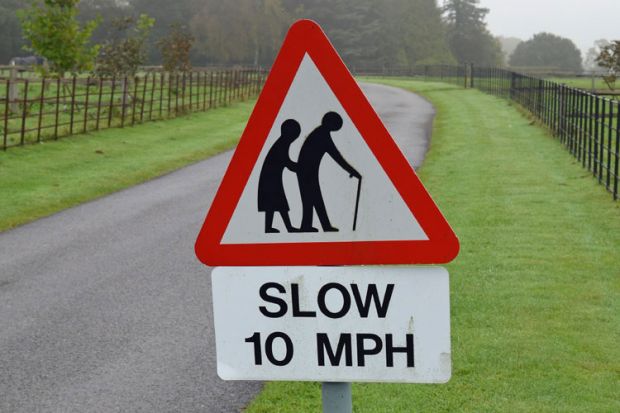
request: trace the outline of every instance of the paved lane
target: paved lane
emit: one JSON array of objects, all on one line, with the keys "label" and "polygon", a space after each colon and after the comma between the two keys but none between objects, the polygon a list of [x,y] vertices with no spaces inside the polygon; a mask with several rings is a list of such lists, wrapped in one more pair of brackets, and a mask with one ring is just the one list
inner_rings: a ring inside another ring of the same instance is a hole
[{"label": "paved lane", "polygon": [[396,141],[410,163],[416,170],[421,166],[429,147],[435,110],[429,102],[419,96],[397,88],[374,84],[363,84],[362,89]]},{"label": "paved lane", "polygon": [[[154,180],[0,234],[0,412],[180,411],[223,412],[239,411],[262,388],[259,382],[222,382],[216,375],[209,269],[198,263],[193,254],[193,244],[206,212],[231,156],[228,152]],[[427,102],[413,94],[384,86],[364,85],[365,91],[410,161],[417,166],[423,157],[434,112]]]}]

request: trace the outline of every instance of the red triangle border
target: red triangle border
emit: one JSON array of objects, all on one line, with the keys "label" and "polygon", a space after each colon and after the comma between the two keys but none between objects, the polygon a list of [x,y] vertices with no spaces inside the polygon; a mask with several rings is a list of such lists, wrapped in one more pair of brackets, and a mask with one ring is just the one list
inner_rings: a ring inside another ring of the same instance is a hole
[{"label": "red triangle border", "polygon": [[[291,27],[272,68],[210,208],[195,245],[196,256],[205,264],[213,266],[260,266],[422,264],[442,264],[454,260],[459,250],[458,239],[394,141],[341,59],[319,26],[311,20],[300,20]],[[223,236],[267,138],[305,54],[309,55],[403,199],[427,235],[429,240],[332,242],[249,244],[220,244]]]}]

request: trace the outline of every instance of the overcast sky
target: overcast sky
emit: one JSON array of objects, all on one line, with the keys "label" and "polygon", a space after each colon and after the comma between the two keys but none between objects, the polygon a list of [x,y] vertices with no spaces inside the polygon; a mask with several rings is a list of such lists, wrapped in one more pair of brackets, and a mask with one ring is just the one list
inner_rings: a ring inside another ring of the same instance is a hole
[{"label": "overcast sky", "polygon": [[517,37],[523,40],[530,39],[532,35],[543,31],[548,32],[571,39],[582,51],[582,55],[593,45],[594,41],[603,38],[608,40],[620,39],[620,0],[480,0],[480,6],[491,9],[487,18],[488,29],[496,36]]}]

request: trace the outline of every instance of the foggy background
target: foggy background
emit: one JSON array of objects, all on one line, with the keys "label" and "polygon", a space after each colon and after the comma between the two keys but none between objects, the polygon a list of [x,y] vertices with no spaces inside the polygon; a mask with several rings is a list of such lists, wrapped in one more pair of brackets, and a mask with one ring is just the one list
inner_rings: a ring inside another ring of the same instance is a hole
[{"label": "foggy background", "polygon": [[[258,65],[269,68],[289,26],[297,19],[310,18],[320,23],[348,65],[353,69],[368,67],[397,67],[430,64],[472,63],[481,66],[511,66],[517,68],[541,68],[571,72],[596,69],[595,57],[606,42],[620,37],[616,20],[620,10],[620,0],[510,0],[230,0],[176,0],[83,0],[77,2],[79,21],[83,24],[96,18],[100,19],[91,39],[91,44],[103,44],[110,39],[124,35],[127,31],[115,30],[115,21],[132,16],[136,18],[144,13],[155,20],[147,34],[145,64],[160,65],[162,61],[161,40],[170,35],[173,25],[192,37],[190,61],[193,66],[224,65]],[[29,43],[24,39],[17,11],[29,7],[32,2],[25,0],[0,0],[0,65],[9,63],[12,58],[36,54],[31,50],[25,50]],[[520,51],[518,59],[511,60],[512,54],[519,44],[543,33],[532,48]]]}]

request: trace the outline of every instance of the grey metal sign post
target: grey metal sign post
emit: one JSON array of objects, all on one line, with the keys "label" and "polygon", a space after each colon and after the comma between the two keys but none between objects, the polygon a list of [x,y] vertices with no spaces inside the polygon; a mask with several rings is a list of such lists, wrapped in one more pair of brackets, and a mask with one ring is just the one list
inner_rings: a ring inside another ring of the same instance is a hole
[{"label": "grey metal sign post", "polygon": [[351,383],[329,382],[324,382],[322,385],[322,404],[324,413],[352,413],[352,402]]}]

